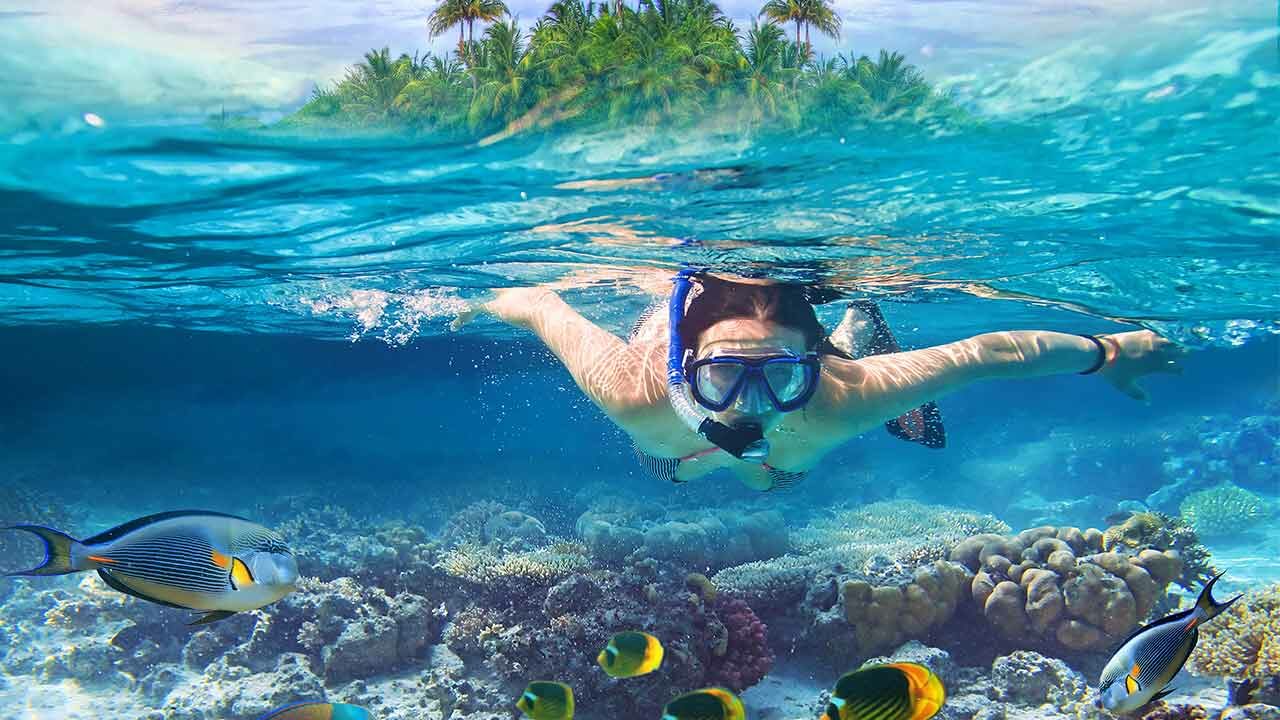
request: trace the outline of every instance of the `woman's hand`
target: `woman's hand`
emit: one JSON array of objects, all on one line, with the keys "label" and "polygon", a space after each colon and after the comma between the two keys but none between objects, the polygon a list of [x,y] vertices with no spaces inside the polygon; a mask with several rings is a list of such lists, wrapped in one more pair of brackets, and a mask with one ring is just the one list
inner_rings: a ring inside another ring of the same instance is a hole
[{"label": "woman's hand", "polygon": [[1150,330],[1137,331],[1097,336],[1107,346],[1108,358],[1098,373],[1122,392],[1137,400],[1147,400],[1147,394],[1137,381],[1144,376],[1156,373],[1181,374],[1182,369],[1177,363],[1178,358],[1185,354],[1185,350]]},{"label": "woman's hand", "polygon": [[534,310],[540,302],[556,294],[546,287],[522,287],[497,289],[490,300],[475,303],[468,309],[462,312],[451,324],[451,329],[457,330],[474,320],[480,313],[488,313],[503,322],[520,327],[528,327]]}]

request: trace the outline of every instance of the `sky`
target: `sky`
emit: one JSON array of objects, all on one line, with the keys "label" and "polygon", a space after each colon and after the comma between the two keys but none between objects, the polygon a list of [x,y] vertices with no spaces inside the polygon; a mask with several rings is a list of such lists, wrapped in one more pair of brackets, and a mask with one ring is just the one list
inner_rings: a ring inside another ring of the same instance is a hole
[{"label": "sky", "polygon": [[[433,39],[427,36],[425,19],[434,3],[429,0],[317,0],[313,2],[245,0],[0,0],[0,75],[17,79],[5,92],[12,96],[10,112],[36,114],[76,97],[86,104],[151,105],[163,103],[178,111],[204,112],[216,106],[289,109],[300,104],[317,84],[329,84],[370,48],[388,46],[393,53],[448,49],[457,41],[455,32]],[[935,82],[1029,62],[1058,48],[1103,34],[1160,32],[1161,19],[1205,13],[1204,4],[1185,0],[908,0],[835,0],[834,5],[844,22],[840,39],[814,38],[817,52],[828,55],[840,52],[874,55],[881,47],[902,52]],[[748,26],[763,0],[721,0],[720,7],[742,27]],[[509,8],[526,26],[545,10],[549,0],[509,0]],[[1233,0],[1214,7],[1214,15],[1233,12],[1258,13],[1262,3]]]}]

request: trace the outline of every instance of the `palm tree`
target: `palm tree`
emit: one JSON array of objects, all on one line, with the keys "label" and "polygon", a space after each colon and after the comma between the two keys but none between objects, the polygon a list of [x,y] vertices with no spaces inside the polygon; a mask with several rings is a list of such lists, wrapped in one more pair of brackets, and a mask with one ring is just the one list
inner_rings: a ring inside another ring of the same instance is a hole
[{"label": "palm tree", "polygon": [[464,25],[467,20],[464,10],[464,0],[441,0],[439,5],[432,12],[428,18],[429,37],[433,38],[441,35],[455,25],[459,27],[460,34],[458,43],[460,51],[464,41]]},{"label": "palm tree", "polygon": [[474,23],[478,20],[484,22],[491,22],[509,14],[509,10],[502,0],[460,0],[468,25],[468,41],[474,42]]},{"label": "palm tree", "polygon": [[842,23],[841,19],[831,6],[827,0],[768,0],[760,12],[760,16],[767,16],[771,21],[779,23],[796,22],[796,44],[801,45],[801,30],[804,29],[804,46],[806,55],[812,53],[808,30],[811,26],[816,27],[819,32],[834,38],[838,38]]},{"label": "palm tree", "polygon": [[806,11],[802,5],[803,0],[768,0],[759,13],[759,17],[768,17],[770,21],[777,23],[796,22],[796,44],[799,45],[801,41],[801,30]]},{"label": "palm tree", "polygon": [[527,96],[528,60],[524,37],[515,19],[508,22],[495,23],[486,30],[484,38],[479,44],[479,61],[472,70],[476,83],[476,91],[472,99],[469,117],[473,127],[482,125],[486,120],[495,119],[509,121],[526,108],[524,102]]},{"label": "palm tree", "polygon": [[547,95],[556,87],[577,84],[586,71],[585,47],[589,39],[589,33],[592,22],[590,5],[584,5],[581,0],[558,0],[532,28],[529,53],[544,85],[542,95]]},{"label": "palm tree", "polygon": [[459,52],[462,53],[465,42],[474,42],[474,25],[476,21],[489,22],[509,14],[507,6],[500,0],[440,0],[440,4],[432,12],[427,22],[431,37],[439,36],[457,24],[460,30],[459,45]]},{"label": "palm tree", "polygon": [[415,77],[415,61],[407,55],[402,55],[396,60],[391,60],[388,47],[380,50],[372,50],[365,54],[365,60],[348,70],[347,75],[342,84],[341,97],[343,105],[361,116],[365,122],[385,119],[392,114],[397,96]]},{"label": "palm tree", "polygon": [[839,39],[842,22],[841,18],[828,3],[828,0],[796,0],[801,7],[803,20],[805,24],[805,39],[806,53],[812,53],[809,35],[809,27],[816,27],[819,32],[834,39]]},{"label": "palm tree", "polygon": [[919,70],[905,62],[905,57],[898,53],[881,50],[878,59],[874,62],[865,56],[861,57],[851,69],[859,85],[865,89],[875,107],[876,113],[883,116],[894,115],[927,99],[930,89]]},{"label": "palm tree", "polygon": [[759,115],[772,115],[777,113],[783,100],[786,88],[785,77],[787,69],[784,65],[784,52],[788,44],[783,30],[773,23],[753,24],[746,36],[744,51],[747,75],[745,82],[747,96],[757,108]]}]

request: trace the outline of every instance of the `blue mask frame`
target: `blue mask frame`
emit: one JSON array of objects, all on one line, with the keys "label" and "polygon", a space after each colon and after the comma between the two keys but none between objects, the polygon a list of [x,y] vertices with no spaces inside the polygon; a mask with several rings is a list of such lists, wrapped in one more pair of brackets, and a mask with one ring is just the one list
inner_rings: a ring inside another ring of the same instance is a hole
[{"label": "blue mask frame", "polygon": [[[820,375],[820,362],[817,353],[811,352],[802,357],[791,354],[780,354],[753,358],[734,356],[720,356],[701,359],[688,363],[684,370],[692,396],[702,407],[718,412],[726,410],[734,404],[748,382],[754,382],[763,387],[766,396],[777,410],[784,413],[796,410],[806,405],[816,391]],[[805,387],[799,395],[788,400],[780,399],[765,373],[765,367],[778,364],[799,365],[805,369]],[[697,372],[699,368],[713,365],[732,365],[744,368],[732,386],[725,391],[721,401],[714,401],[704,392]]]}]

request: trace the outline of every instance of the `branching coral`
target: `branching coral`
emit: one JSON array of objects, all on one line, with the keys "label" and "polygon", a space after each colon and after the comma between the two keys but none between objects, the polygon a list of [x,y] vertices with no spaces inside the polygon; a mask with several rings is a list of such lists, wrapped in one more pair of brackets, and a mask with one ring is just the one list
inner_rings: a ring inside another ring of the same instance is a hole
[{"label": "branching coral", "polygon": [[769,560],[752,562],[721,570],[712,577],[711,581],[718,591],[742,599],[757,608],[790,606],[803,597],[810,577],[825,564],[823,560],[807,556],[788,555]]},{"label": "branching coral", "polygon": [[446,547],[470,543],[480,543],[484,541],[485,526],[491,518],[506,511],[507,507],[500,503],[486,500],[473,503],[451,516],[440,533],[440,540]]},{"label": "branching coral", "polygon": [[802,551],[808,553],[846,546],[864,547],[875,545],[909,543],[914,547],[935,544],[939,542],[953,543],[969,536],[981,533],[1007,533],[1011,528],[993,516],[920,503],[909,500],[896,500],[875,503],[855,509],[838,511],[793,533],[793,543]]},{"label": "branching coral", "polygon": [[442,554],[438,567],[448,575],[467,582],[491,588],[513,581],[545,586],[589,568],[585,547],[580,544],[567,541],[559,541],[546,548],[514,553],[502,553],[490,547],[468,543],[458,546]]},{"label": "branching coral", "polygon": [[1189,669],[1195,674],[1243,679],[1259,679],[1280,674],[1280,583],[1263,590],[1251,592],[1218,617],[1200,627],[1200,639],[1188,662]]},{"label": "branching coral", "polygon": [[1179,510],[1182,517],[1191,524],[1200,535],[1207,537],[1233,535],[1253,527],[1271,515],[1271,511],[1263,499],[1256,494],[1230,483],[1223,483],[1214,487],[1191,494],[1181,502]]}]

